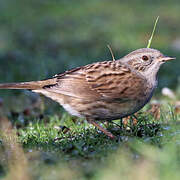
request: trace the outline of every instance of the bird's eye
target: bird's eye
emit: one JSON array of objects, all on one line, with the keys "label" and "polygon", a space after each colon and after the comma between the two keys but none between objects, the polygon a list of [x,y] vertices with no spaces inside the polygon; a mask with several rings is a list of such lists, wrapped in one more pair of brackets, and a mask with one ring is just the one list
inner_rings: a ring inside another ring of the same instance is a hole
[{"label": "bird's eye", "polygon": [[149,60],[148,56],[144,55],[142,57],[143,62],[144,61],[145,61]]}]

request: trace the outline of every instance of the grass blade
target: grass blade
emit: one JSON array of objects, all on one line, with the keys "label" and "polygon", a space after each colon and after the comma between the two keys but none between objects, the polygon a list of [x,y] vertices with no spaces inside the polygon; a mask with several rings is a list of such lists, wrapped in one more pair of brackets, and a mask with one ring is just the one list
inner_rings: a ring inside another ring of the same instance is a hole
[{"label": "grass blade", "polygon": [[153,36],[154,36],[154,34],[158,20],[159,20],[159,15],[156,19],[153,29],[151,36],[148,42],[147,48],[150,48]]}]

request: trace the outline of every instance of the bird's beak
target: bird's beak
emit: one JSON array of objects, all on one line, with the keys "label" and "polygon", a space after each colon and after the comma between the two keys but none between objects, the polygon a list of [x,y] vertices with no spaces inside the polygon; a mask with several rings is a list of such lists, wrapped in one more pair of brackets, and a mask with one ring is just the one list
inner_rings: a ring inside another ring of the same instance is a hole
[{"label": "bird's beak", "polygon": [[170,60],[177,59],[174,57],[162,56],[161,57],[157,59],[160,61],[165,62]]}]

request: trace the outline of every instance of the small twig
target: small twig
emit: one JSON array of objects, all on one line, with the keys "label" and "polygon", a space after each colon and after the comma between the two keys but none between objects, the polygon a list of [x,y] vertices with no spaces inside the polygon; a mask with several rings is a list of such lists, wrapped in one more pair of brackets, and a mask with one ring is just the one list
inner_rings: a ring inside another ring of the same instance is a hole
[{"label": "small twig", "polygon": [[113,61],[115,61],[115,59],[111,48],[110,45],[107,45],[107,46],[110,51]]},{"label": "small twig", "polygon": [[149,38],[147,48],[150,48],[153,36],[154,36],[154,34],[158,20],[159,20],[159,15],[156,19],[153,29],[150,39]]}]

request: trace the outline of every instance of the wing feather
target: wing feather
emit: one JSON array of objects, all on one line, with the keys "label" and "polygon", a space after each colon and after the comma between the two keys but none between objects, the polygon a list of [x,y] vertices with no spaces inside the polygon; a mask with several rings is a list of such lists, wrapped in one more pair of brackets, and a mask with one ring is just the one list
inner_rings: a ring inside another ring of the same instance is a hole
[{"label": "wing feather", "polygon": [[[143,92],[139,88],[143,87],[145,83],[145,79],[137,73],[134,73],[130,68],[123,64],[119,62],[113,61],[106,61],[95,65],[97,67],[92,68],[86,69],[86,79],[89,84],[93,90],[96,90],[100,95],[106,99],[122,101],[125,101],[133,98],[138,95],[139,92]],[[134,88],[131,88],[133,83],[136,88],[137,92],[134,92]]]},{"label": "wing feather", "polygon": [[[68,71],[63,74],[56,75],[54,78],[57,78],[57,82],[56,85],[46,88],[46,90],[57,93],[60,93],[65,95],[88,100],[88,99],[95,100],[102,99],[116,101],[114,100],[122,101],[126,101],[135,97],[138,96],[138,92],[143,92],[139,88],[145,84],[145,80],[140,76],[136,73],[135,75],[130,68],[123,64],[119,62],[113,61],[103,61],[105,62],[100,62],[81,67],[70,71]],[[132,84],[138,89],[135,93],[133,88],[131,88]]]}]

